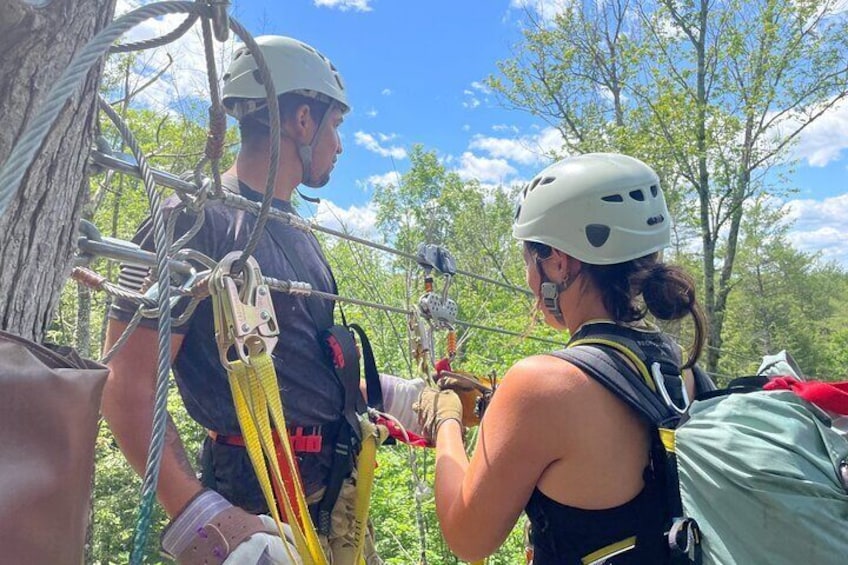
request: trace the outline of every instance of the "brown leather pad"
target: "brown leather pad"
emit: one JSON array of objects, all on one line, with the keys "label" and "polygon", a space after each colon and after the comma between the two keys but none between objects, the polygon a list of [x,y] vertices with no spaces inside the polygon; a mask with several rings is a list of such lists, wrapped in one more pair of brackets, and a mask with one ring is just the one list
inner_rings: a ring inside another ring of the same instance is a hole
[{"label": "brown leather pad", "polygon": [[266,527],[260,518],[235,507],[231,507],[219,513],[208,523],[199,529],[191,544],[176,558],[180,565],[218,565],[224,562],[231,552],[240,544],[256,533],[266,533],[274,535],[279,535],[278,529]]}]

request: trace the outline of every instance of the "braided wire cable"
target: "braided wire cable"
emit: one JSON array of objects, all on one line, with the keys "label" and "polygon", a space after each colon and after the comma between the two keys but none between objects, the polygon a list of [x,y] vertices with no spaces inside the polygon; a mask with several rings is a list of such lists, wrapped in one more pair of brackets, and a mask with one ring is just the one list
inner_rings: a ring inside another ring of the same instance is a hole
[{"label": "braided wire cable", "polygon": [[99,61],[114,41],[128,30],[147,19],[174,13],[192,13],[209,10],[193,2],[181,1],[167,1],[147,5],[122,16],[114,21],[91,39],[62,73],[48,93],[44,104],[31,121],[0,169],[0,215],[4,214],[12,198],[18,190],[20,183],[56,119],[67,101],[78,92],[81,83],[91,67]]},{"label": "braided wire cable", "polygon": [[[312,230],[323,233],[410,260],[417,261],[417,257],[412,254],[338,230],[323,226],[314,221],[306,220],[298,215],[285,212],[272,207],[269,213],[271,218],[303,230]],[[198,180],[193,183],[165,172],[153,170],[159,183],[170,187],[181,194],[194,194],[202,181]],[[208,198],[217,199],[234,208],[258,214],[261,205],[247,199],[240,195],[224,192],[220,194],[209,194]],[[461,269],[457,269],[456,273],[465,277],[504,288],[518,294],[532,297],[532,292],[525,288],[520,287],[513,284]],[[93,156],[94,162],[101,166],[117,170],[123,173],[137,176],[137,172],[127,163],[104,154],[95,152]]]},{"label": "braided wire cable", "polygon": [[209,110],[209,131],[205,151],[205,159],[200,161],[195,171],[196,178],[200,176],[201,169],[206,159],[209,160],[214,189],[216,193],[221,191],[221,183],[220,160],[222,156],[226,132],[226,114],[222,102],[218,84],[217,71],[213,49],[212,24],[208,18],[203,18],[201,24],[207,73],[211,102]]},{"label": "braided wire cable", "polygon": [[158,303],[156,300],[147,297],[140,293],[131,291],[128,290],[108,281],[105,281],[101,289],[108,294],[114,297],[120,298],[134,302],[144,307],[156,307]]},{"label": "braided wire cable", "polygon": [[101,358],[98,362],[104,365],[108,364],[114,356],[129,339],[143,318],[142,313],[142,308],[140,305],[134,313],[133,316],[119,338]]},{"label": "braided wire cable", "polygon": [[261,50],[249,32],[234,18],[229,18],[230,28],[237,36],[241,38],[253,56],[262,82],[265,88],[269,114],[270,143],[269,156],[270,161],[267,181],[261,206],[252,232],[239,258],[233,266],[234,272],[239,272],[247,258],[253,254],[266,224],[274,192],[279,161],[279,150],[281,126],[278,101],[276,91],[271,74]]},{"label": "braided wire cable", "polygon": [[159,37],[123,44],[112,45],[109,50],[110,54],[124,53],[152,49],[166,45],[175,41],[184,35],[195,23],[199,16],[197,13],[192,13],[178,26],[170,32]]},{"label": "braided wire cable", "polygon": [[152,432],[141,492],[141,503],[138,514],[130,561],[133,565],[141,563],[146,539],[148,533],[161,463],[167,424],[167,402],[170,367],[171,310],[170,297],[170,268],[168,258],[169,244],[166,223],[163,216],[161,205],[162,198],[156,186],[144,154],[136,138],[123,120],[102,97],[99,106],[116,126],[137,162],[147,194],[153,218],[153,232],[156,251],[156,277],[165,284],[159,284],[158,307],[158,352],[157,377],[154,404]]},{"label": "braided wire cable", "polygon": [[[405,308],[376,303],[368,301],[313,289],[308,283],[276,279],[268,276],[263,276],[263,282],[268,285],[271,289],[290,294],[313,296],[326,300],[357,305],[387,312],[401,314],[409,316],[415,314],[413,310]],[[451,322],[463,328],[485,331],[560,346],[566,346],[563,342],[552,339],[528,335],[524,333],[458,320]]]}]

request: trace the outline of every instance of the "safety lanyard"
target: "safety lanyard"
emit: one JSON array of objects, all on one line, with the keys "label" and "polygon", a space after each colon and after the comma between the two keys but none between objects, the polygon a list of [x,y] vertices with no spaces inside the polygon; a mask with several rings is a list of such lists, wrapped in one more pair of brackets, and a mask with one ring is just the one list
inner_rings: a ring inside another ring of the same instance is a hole
[{"label": "safety lanyard", "polygon": [[[285,416],[271,353],[277,341],[278,328],[269,289],[263,282],[258,264],[252,257],[245,260],[240,290],[231,268],[241,255],[238,251],[224,257],[210,275],[209,287],[213,305],[216,340],[221,361],[227,371],[237,416],[247,451],[270,512],[284,538],[284,530],[279,508],[283,509],[285,520],[290,526],[300,558],[308,565],[329,565],[310,516],[288,434],[278,433],[280,452],[275,446],[272,429],[287,430]],[[364,541],[376,460],[376,448],[386,438],[386,429],[373,425],[364,414],[359,422],[363,440],[357,468],[357,497],[354,507],[354,529],[356,544],[348,558],[333,557],[337,563],[363,564]],[[228,355],[232,348],[239,359],[230,360]]]}]

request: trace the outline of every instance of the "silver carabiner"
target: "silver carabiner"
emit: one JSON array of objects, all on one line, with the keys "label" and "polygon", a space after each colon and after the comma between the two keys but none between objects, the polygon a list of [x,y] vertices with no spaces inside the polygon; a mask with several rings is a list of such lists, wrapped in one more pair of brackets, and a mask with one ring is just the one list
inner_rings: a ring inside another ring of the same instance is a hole
[{"label": "silver carabiner", "polygon": [[681,376],[681,391],[684,404],[683,408],[678,407],[672,400],[668,392],[665,378],[661,370],[660,363],[654,362],[651,367],[651,373],[662,397],[665,403],[674,410],[681,415],[685,413],[691,403],[686,386],[685,381]]}]

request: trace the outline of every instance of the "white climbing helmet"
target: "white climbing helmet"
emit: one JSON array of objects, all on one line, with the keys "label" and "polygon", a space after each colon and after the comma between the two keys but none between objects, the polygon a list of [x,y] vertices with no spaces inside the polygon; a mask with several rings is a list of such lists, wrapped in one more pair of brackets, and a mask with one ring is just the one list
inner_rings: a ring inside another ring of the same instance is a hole
[{"label": "white climbing helmet", "polygon": [[670,217],[657,174],[642,161],[625,155],[608,153],[593,153],[566,158],[548,167],[533,178],[520,194],[512,235],[519,240],[534,241],[548,245],[589,264],[605,265],[625,262],[663,249],[670,244]]},{"label": "white climbing helmet", "polygon": [[[340,75],[329,59],[307,44],[288,37],[278,36],[261,36],[254,39],[261,49],[269,70],[278,96],[285,93],[297,93],[327,102],[335,101],[345,113],[349,109],[345,87]],[[238,120],[267,106],[265,89],[254,57],[245,45],[234,53],[233,59],[223,77],[223,102],[229,113]]]}]

